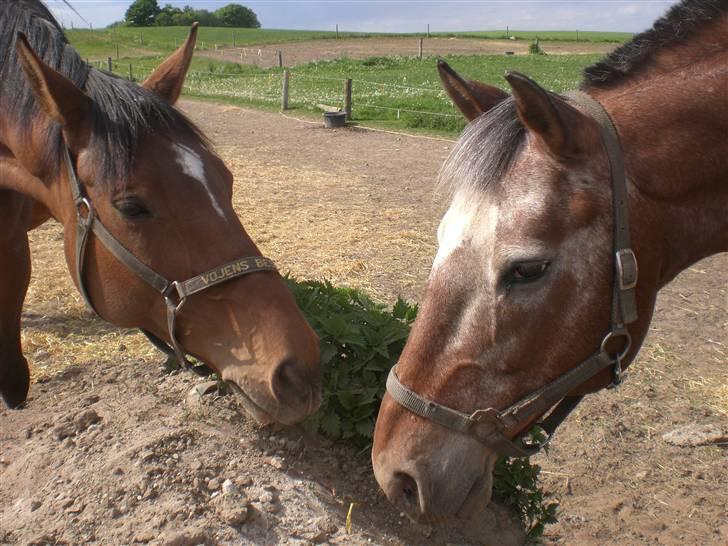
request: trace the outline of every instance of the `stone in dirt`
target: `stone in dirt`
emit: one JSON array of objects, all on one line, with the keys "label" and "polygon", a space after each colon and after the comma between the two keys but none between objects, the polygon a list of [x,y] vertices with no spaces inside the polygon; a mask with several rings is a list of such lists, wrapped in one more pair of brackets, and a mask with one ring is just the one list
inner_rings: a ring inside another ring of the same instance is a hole
[{"label": "stone in dirt", "polygon": [[73,426],[69,423],[64,423],[55,427],[52,432],[54,438],[60,441],[65,439],[73,435],[75,431]]},{"label": "stone in dirt", "polygon": [[334,535],[338,530],[338,526],[331,521],[328,517],[322,516],[314,519],[306,526],[300,534],[304,538],[316,544],[324,542]]},{"label": "stone in dirt", "polygon": [[101,421],[101,417],[92,409],[88,409],[80,413],[74,418],[73,422],[76,432],[82,432],[89,428],[92,425],[97,423]]},{"label": "stone in dirt", "polygon": [[188,393],[186,400],[187,405],[191,407],[196,407],[201,405],[202,401],[202,397],[213,392],[217,389],[218,383],[215,381],[209,381],[194,386]]},{"label": "stone in dirt", "polygon": [[703,425],[695,424],[691,424],[679,428],[663,435],[662,439],[670,444],[682,447],[692,447],[712,444],[724,442],[728,442],[728,425],[708,424]]},{"label": "stone in dirt", "polygon": [[239,490],[235,484],[230,479],[226,479],[222,485],[222,491],[224,495],[235,495],[239,494]]},{"label": "stone in dirt", "polygon": [[238,527],[247,521],[250,510],[246,499],[239,495],[222,495],[214,499],[214,504],[215,512],[220,520],[233,527]]},{"label": "stone in dirt", "polygon": [[193,546],[204,545],[206,546],[214,544],[214,540],[206,531],[198,530],[189,530],[178,532],[165,534],[162,538],[162,542],[163,546]]}]

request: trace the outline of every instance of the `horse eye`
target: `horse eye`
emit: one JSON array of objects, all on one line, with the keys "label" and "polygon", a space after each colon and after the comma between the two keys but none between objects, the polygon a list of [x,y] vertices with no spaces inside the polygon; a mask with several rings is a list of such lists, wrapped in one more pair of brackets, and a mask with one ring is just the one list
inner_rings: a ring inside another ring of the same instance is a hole
[{"label": "horse eye", "polygon": [[524,283],[536,281],[544,275],[550,266],[550,261],[541,260],[539,261],[523,262],[515,264],[509,272],[506,280],[508,284],[519,283]]},{"label": "horse eye", "polygon": [[113,205],[124,217],[131,219],[138,219],[152,215],[151,213],[144,203],[139,198],[133,197],[129,197],[114,202]]}]

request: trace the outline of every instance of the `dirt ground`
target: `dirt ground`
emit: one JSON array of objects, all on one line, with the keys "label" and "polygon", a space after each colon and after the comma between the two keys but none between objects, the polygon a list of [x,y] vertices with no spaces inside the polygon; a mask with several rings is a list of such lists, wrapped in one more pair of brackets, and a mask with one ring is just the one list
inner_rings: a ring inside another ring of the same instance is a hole
[{"label": "dirt ground", "polygon": [[[158,370],[161,359],[138,334],[110,327],[87,315],[65,269],[58,224],[48,224],[32,233],[33,260],[45,268],[44,280],[34,279],[26,302],[23,341],[36,378],[26,410],[0,410],[0,544],[92,543],[213,544],[461,544],[473,541],[450,530],[432,530],[412,524],[391,508],[379,493],[366,455],[288,430],[257,429],[244,416],[230,397],[189,393],[199,381],[186,374],[166,376]],[[560,430],[548,454],[538,456],[547,492],[561,503],[560,522],[546,529],[547,544],[728,544],[728,452],[725,446],[677,447],[664,442],[662,435],[686,424],[728,423],[728,254],[697,263],[661,292],[649,337],[626,383],[620,389],[590,396]],[[278,115],[206,103],[184,102],[183,107],[211,138],[236,176],[235,208],[263,252],[297,277],[323,279],[364,288],[386,303],[399,294],[418,300],[435,250],[435,230],[445,204],[432,194],[435,176],[452,143],[444,140],[351,129],[333,131]],[[496,509],[483,517],[481,536],[500,546],[516,536],[511,522]],[[352,534],[346,533],[346,514],[352,502]]]},{"label": "dirt ground", "polygon": [[[290,67],[316,60],[329,60],[341,58],[362,59],[375,56],[418,56],[418,39],[413,37],[378,38],[319,39],[302,42],[286,42],[258,47],[225,47],[215,48],[214,44],[205,44],[206,50],[199,51],[198,55],[208,56],[229,61],[247,64],[253,64],[265,68],[278,65],[276,51],[281,51],[284,65]],[[524,40],[505,40],[458,38],[424,38],[423,43],[423,56],[465,55],[486,54],[492,55],[503,54],[508,51],[518,55],[527,54],[531,42]],[[582,42],[543,41],[540,46],[548,54],[598,53],[605,54],[614,49],[614,44]]]}]

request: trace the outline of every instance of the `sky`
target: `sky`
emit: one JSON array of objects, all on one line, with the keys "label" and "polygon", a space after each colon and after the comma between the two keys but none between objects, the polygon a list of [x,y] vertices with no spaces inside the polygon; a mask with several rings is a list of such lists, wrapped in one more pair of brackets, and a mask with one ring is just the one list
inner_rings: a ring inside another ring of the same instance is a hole
[{"label": "sky", "polygon": [[[517,30],[593,30],[639,32],[650,27],[653,21],[664,13],[676,0],[413,0],[406,1],[394,0],[311,0],[307,1],[295,0],[185,0],[179,1],[159,0],[160,6],[169,3],[178,7],[189,5],[195,8],[213,11],[233,1],[247,6],[257,14],[263,28],[292,29],[333,30],[338,23],[341,31],[388,32],[424,32],[429,24],[432,32],[503,29],[507,26]],[[68,0],[78,12],[97,29],[122,19],[132,0]],[[60,0],[45,0],[55,15],[66,27],[86,27],[85,23]]]}]

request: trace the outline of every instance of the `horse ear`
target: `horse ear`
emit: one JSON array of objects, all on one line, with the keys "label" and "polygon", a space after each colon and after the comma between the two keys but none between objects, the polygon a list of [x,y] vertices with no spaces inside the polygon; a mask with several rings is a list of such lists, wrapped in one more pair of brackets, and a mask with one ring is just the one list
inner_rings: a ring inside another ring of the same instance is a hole
[{"label": "horse ear", "polygon": [[198,22],[192,24],[188,37],[184,44],[178,48],[175,52],[153,71],[151,75],[144,81],[142,85],[155,93],[171,104],[175,104],[181,94],[185,78],[191,62],[197,37]]},{"label": "horse ear", "polygon": [[88,121],[92,105],[91,99],[70,80],[43,62],[33,50],[24,34],[18,32],[16,44],[17,55],[28,82],[35,97],[44,112],[55,121],[62,125],[64,133],[71,148],[76,150],[82,148],[88,140],[90,128]]},{"label": "horse ear", "polygon": [[470,122],[471,121],[486,112],[506,98],[508,94],[497,87],[488,85],[472,80],[466,80],[458,74],[443,60],[438,60],[437,65],[441,81],[445,90],[453,102]]},{"label": "horse ear", "polygon": [[551,153],[558,157],[566,158],[575,156],[580,151],[579,136],[584,116],[577,110],[555,95],[548,92],[528,77],[516,72],[509,72],[504,76],[511,86],[516,104],[519,118],[528,129],[539,137]]}]

